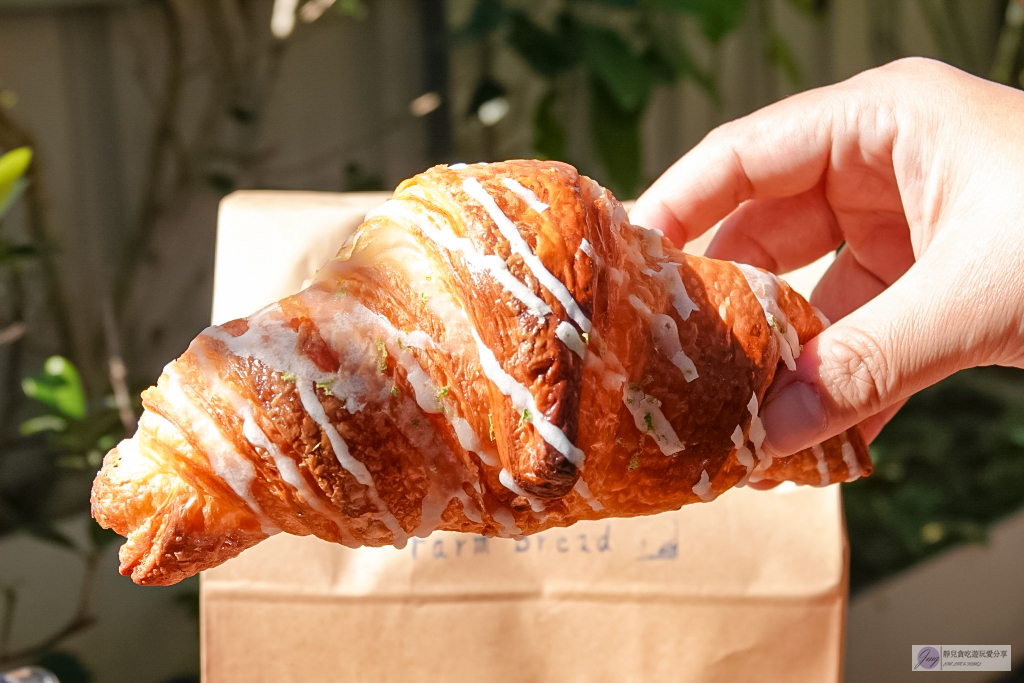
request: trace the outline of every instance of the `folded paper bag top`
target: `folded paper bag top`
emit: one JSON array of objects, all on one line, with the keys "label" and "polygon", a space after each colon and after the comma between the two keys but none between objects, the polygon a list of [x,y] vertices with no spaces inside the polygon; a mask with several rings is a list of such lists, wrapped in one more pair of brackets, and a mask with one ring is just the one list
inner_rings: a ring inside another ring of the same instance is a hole
[{"label": "folded paper bag top", "polygon": [[[439,532],[404,547],[353,550],[314,539],[280,534],[204,575],[201,583],[203,680],[209,683],[233,681],[535,681],[839,681],[846,594],[846,550],[838,488],[782,488],[771,492],[731,490],[714,503],[651,517],[584,522],[517,541]],[[213,322],[223,322],[299,289],[370,209],[388,196],[249,192],[230,195],[220,208]],[[818,263],[808,273],[812,281],[826,264]],[[800,289],[801,275],[786,277]]]}]

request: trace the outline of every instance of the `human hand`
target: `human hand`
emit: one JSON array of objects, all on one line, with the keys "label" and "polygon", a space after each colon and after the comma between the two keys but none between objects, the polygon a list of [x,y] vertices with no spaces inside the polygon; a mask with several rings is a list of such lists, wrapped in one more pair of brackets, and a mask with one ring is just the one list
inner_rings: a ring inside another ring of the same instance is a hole
[{"label": "human hand", "polygon": [[965,367],[994,364],[1024,367],[1024,94],[929,60],[909,58],[859,75],[845,82],[794,96],[714,130],[652,185],[636,202],[630,222],[659,230],[682,245],[725,218],[706,255],[744,262],[781,274],[802,266],[845,244],[810,299],[834,324],[805,346],[793,372],[781,367],[765,399],[762,415],[767,434],[765,446],[778,456],[793,453],[860,423],[869,442],[910,395]]}]

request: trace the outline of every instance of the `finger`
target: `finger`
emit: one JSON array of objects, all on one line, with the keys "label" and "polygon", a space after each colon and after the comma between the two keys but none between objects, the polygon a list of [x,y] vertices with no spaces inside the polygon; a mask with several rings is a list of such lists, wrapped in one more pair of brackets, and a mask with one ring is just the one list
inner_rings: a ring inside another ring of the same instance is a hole
[{"label": "finger", "polygon": [[969,285],[969,269],[959,268],[954,256],[925,258],[885,291],[811,340],[803,349],[795,371],[780,370],[766,397],[763,415],[768,450],[784,456],[820,442],[906,399],[909,395],[979,361],[974,332],[983,327],[983,309],[968,297],[955,296]]},{"label": "finger", "polygon": [[631,220],[641,226],[660,230],[677,244],[684,244],[705,231],[747,200],[789,196],[805,192],[817,184],[828,164],[836,110],[842,108],[837,89],[825,88],[793,96],[716,129],[664,173],[637,201],[631,213]]},{"label": "finger", "polygon": [[835,217],[825,196],[824,183],[820,182],[809,191],[790,197],[748,201],[740,206],[723,221],[705,255],[714,258],[751,264],[778,274],[785,273],[813,262],[842,243],[843,237]]},{"label": "finger", "polygon": [[866,443],[870,444],[878,435],[884,427],[906,403],[908,399],[903,399],[874,415],[866,419],[859,424],[861,431]]},{"label": "finger", "polygon": [[811,295],[810,302],[824,314],[827,319],[837,321],[845,317],[864,304],[878,296],[889,285],[860,263],[852,249],[844,247],[819,281]]},{"label": "finger", "polygon": [[747,482],[746,486],[753,489],[762,491],[766,490],[770,490],[778,486],[781,482],[770,480],[762,480],[757,482],[749,481]]}]

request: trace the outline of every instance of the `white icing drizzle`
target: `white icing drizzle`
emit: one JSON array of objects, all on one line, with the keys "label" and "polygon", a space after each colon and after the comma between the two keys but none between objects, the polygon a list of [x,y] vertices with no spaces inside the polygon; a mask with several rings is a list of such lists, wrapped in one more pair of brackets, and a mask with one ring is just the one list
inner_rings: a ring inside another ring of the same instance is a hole
[{"label": "white icing drizzle", "polygon": [[661,401],[654,397],[646,394],[635,385],[627,384],[623,394],[623,400],[628,409],[633,416],[636,427],[643,433],[652,436],[664,455],[673,455],[683,450],[685,446],[679,440],[672,426],[660,409]]},{"label": "white icing drizzle", "polygon": [[731,437],[735,446],[737,459],[741,464],[747,468],[747,477],[752,473],[756,465],[753,455],[747,447],[746,444],[747,439],[738,423]]},{"label": "white icing drizzle", "polygon": [[681,264],[664,260],[660,265],[659,271],[652,271],[655,278],[661,281],[670,297],[677,312],[682,320],[686,321],[691,313],[699,310],[698,306],[691,299],[683,283],[679,270]]},{"label": "white icing drizzle", "polygon": [[841,435],[841,443],[842,457],[848,468],[848,481],[853,481],[860,478],[864,473],[858,461],[853,447],[848,440],[845,431]]},{"label": "white icing drizzle", "polygon": [[736,267],[740,270],[762,307],[766,320],[778,341],[780,354],[787,368],[791,370],[796,370],[795,359],[800,356],[801,348],[796,331],[789,323],[777,301],[779,280],[775,275],[746,264],[736,263]]},{"label": "white icing drizzle", "polygon": [[683,352],[675,321],[668,315],[653,313],[635,294],[630,294],[628,300],[635,309],[645,316],[653,337],[657,349],[667,357],[682,373],[688,383],[693,381],[699,377],[694,362]]},{"label": "white icing drizzle", "polygon": [[826,486],[830,483],[830,479],[828,467],[822,445],[820,444],[815,444],[811,449],[817,460],[817,469],[821,477],[821,486]]},{"label": "white icing drizzle", "polygon": [[534,293],[530,288],[511,273],[505,260],[495,254],[484,254],[478,251],[472,241],[435,227],[429,218],[403,206],[397,201],[390,201],[368,214],[368,218],[377,217],[395,218],[413,224],[429,239],[447,250],[460,253],[468,264],[478,270],[488,273],[536,317],[541,319],[552,313],[550,306]]},{"label": "white icing drizzle", "polygon": [[585,358],[586,354],[587,346],[573,325],[566,321],[560,321],[556,327],[555,332],[556,336],[581,358]]},{"label": "white icing drizzle", "polygon": [[711,490],[711,482],[706,470],[702,469],[701,476],[699,482],[692,487],[692,491],[704,502],[709,502],[713,500],[717,497]]},{"label": "white icing drizzle", "polygon": [[816,307],[812,306],[812,310],[814,314],[822,324],[824,330],[831,326],[831,323],[827,317]]},{"label": "white icing drizzle", "polygon": [[601,375],[603,385],[608,389],[615,391],[620,390],[623,384],[627,381],[627,377],[609,368],[608,364],[592,351],[588,350],[585,360],[585,369],[592,368],[593,371]]},{"label": "white icing drizzle", "polygon": [[315,383],[297,379],[296,384],[301,402],[307,413],[322,430],[328,438],[339,464],[367,489],[368,496],[382,514],[382,521],[393,534],[393,544],[398,548],[404,547],[408,537],[406,533],[379,495],[371,474],[364,464],[350,454],[347,444],[329,419],[315,392]]},{"label": "white icing drizzle", "polygon": [[483,206],[509,244],[513,252],[520,255],[535,277],[561,304],[568,314],[585,333],[591,330],[591,321],[584,313],[565,285],[545,267],[539,258],[534,254],[514,223],[502,211],[493,198],[475,178],[466,178],[463,182],[463,188],[469,196]]},{"label": "white icing drizzle", "polygon": [[492,515],[492,517],[502,529],[500,536],[507,537],[521,535],[522,531],[516,524],[515,518],[511,511],[505,508],[498,508]]},{"label": "white icing drizzle", "polygon": [[208,412],[200,407],[184,389],[182,385],[183,379],[172,361],[163,369],[168,381],[163,390],[171,404],[186,411],[189,419],[188,426],[199,443],[200,449],[206,456],[212,469],[231,489],[261,520],[261,524],[267,524],[267,518],[253,496],[252,485],[255,475],[255,468],[245,456],[237,450],[229,439],[225,438],[220,429]]},{"label": "white icing drizzle", "polygon": [[457,162],[459,163],[454,163],[448,166],[449,169],[454,170],[461,170],[467,168],[467,164],[463,162]]},{"label": "white icing drizzle", "polygon": [[[474,328],[472,334],[477,346],[480,364],[485,376],[506,396],[510,398],[515,409],[524,416],[524,420],[531,423],[544,440],[575,465],[582,470],[584,458],[583,452],[571,442],[562,430],[547,420],[537,407],[534,399],[529,390],[504,371],[492,352],[481,340]],[[529,411],[528,418],[523,411]]]},{"label": "white icing drizzle", "polygon": [[758,415],[759,409],[756,393],[752,393],[752,397],[747,406],[748,410],[751,415],[751,423],[749,433],[749,439],[755,448],[755,452],[759,461],[759,469],[766,470],[772,465],[772,459],[771,455],[767,454],[762,450],[762,446],[766,433],[761,419]]},{"label": "white icing drizzle", "polygon": [[472,498],[463,490],[460,487],[456,492],[455,496],[462,503],[464,516],[471,521],[479,524],[483,521],[480,509]]},{"label": "white icing drizzle", "polygon": [[585,238],[583,238],[580,244],[579,249],[592,258],[596,257],[593,247],[589,241]]},{"label": "white icing drizzle", "polygon": [[541,202],[534,192],[524,186],[514,179],[506,177],[502,179],[503,184],[514,193],[525,201],[532,209],[538,213],[542,213],[549,208],[548,204]]},{"label": "white icing drizzle", "polygon": [[545,509],[544,503],[538,498],[530,494],[516,484],[512,476],[506,469],[502,468],[499,474],[499,482],[503,486],[517,495],[526,499],[529,503],[533,511],[537,513],[543,513]]},{"label": "white icing drizzle", "polygon": [[605,508],[592,493],[581,475],[578,479],[574,487],[574,490],[581,495],[592,509],[597,513]]}]

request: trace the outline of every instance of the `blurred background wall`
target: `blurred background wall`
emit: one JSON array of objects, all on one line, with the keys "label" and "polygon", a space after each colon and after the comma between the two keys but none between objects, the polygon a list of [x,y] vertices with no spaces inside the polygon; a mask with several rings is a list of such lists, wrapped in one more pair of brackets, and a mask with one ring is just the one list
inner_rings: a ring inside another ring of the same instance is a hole
[{"label": "blurred background wall", "polygon": [[[99,454],[132,425],[136,397],[209,321],[216,207],[227,191],[265,188],[346,191],[386,189],[434,163],[542,156],[564,158],[626,197],[633,196],[717,125],[800,90],[832,83],[905,55],[931,56],[1020,87],[1020,24],[1009,0],[667,0],[662,4],[626,1],[362,0],[0,0],[0,152],[28,145],[34,153],[19,200],[12,202],[0,226],[0,585],[0,664],[49,655],[97,681],[160,681],[197,671],[197,647],[188,605],[196,586],[140,591],[113,574],[115,545],[82,517]],[[947,545],[984,538],[988,522],[1020,506],[1019,494],[974,515],[976,527],[955,527],[932,508],[889,524],[896,550],[878,551],[862,576],[872,582]],[[1019,377],[1000,377],[969,389],[997,399],[991,458],[1022,458]],[[890,456],[903,469],[860,494],[866,534],[881,527],[875,501],[894,499],[914,456]],[[42,389],[80,386],[80,408],[68,409]],[[949,404],[940,401],[900,444],[942,417]],[[582,35],[579,55],[558,51],[565,35]],[[1011,485],[1024,481],[1022,470],[1007,464]],[[45,363],[55,353],[72,360],[70,367]],[[561,11],[575,17],[576,29],[559,24]]]}]

